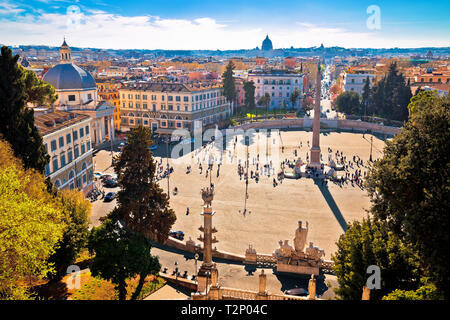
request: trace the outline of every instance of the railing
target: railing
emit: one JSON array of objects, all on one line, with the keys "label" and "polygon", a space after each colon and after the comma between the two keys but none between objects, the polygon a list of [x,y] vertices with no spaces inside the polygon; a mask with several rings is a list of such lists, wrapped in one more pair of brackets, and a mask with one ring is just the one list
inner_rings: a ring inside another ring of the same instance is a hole
[{"label": "railing", "polygon": [[256,262],[260,264],[276,264],[277,262],[276,258],[270,255],[257,254],[256,257]]},{"label": "railing", "polygon": [[227,298],[243,300],[256,300],[257,294],[256,292],[244,290],[228,288],[222,288],[222,296],[223,298]]}]

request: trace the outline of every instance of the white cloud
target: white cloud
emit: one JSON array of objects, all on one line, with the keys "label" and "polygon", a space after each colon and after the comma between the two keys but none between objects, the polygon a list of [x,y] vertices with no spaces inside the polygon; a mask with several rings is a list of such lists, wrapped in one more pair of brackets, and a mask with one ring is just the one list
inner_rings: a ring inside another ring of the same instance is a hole
[{"label": "white cloud", "polygon": [[[0,38],[2,42],[9,45],[26,44],[59,46],[62,38],[65,35],[70,45],[81,47],[90,47],[120,49],[222,49],[251,49],[260,45],[266,34],[261,28],[241,26],[237,23],[230,25],[220,23],[209,17],[201,17],[193,20],[183,19],[169,19],[151,15],[131,16],[116,15],[99,10],[86,10],[76,15],[69,15],[52,13],[30,14],[23,14],[12,19],[0,18]],[[282,26],[275,30],[270,31],[269,36],[272,40],[275,48],[319,46],[322,42],[326,46],[361,47],[410,47],[434,45],[439,46],[449,46],[448,41],[435,42],[431,41],[422,41],[415,39],[395,39],[394,35],[390,38],[382,37],[380,32],[353,32],[345,29],[325,26],[320,26],[306,22],[298,22],[297,24]],[[14,6],[9,5],[8,9],[21,10]],[[0,10],[4,3],[0,2]]]},{"label": "white cloud", "polygon": [[16,14],[26,11],[23,9],[19,9],[18,6],[13,4],[6,1],[7,2],[3,1],[5,2],[0,2],[0,14],[5,15],[12,14]]}]

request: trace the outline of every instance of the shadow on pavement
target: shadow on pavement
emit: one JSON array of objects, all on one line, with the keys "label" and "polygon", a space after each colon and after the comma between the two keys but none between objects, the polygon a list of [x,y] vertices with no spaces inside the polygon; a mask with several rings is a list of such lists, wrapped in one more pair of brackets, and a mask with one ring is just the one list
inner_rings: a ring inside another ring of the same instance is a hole
[{"label": "shadow on pavement", "polygon": [[322,184],[322,180],[320,179],[314,179],[314,182],[318,187],[327,203],[344,232],[346,231],[347,227],[347,226],[346,222],[333,197],[329,191],[327,184],[323,185]]}]

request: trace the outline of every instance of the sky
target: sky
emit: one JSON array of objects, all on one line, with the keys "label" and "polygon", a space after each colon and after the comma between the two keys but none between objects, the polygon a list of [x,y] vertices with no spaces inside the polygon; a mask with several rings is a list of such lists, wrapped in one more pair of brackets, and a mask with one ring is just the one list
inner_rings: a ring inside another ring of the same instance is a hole
[{"label": "sky", "polygon": [[111,49],[217,50],[250,49],[260,46],[267,34],[272,41],[274,48],[303,48],[323,45],[327,47],[336,46],[351,48],[379,48],[450,47],[450,1],[420,1],[412,0],[384,1],[374,0],[368,1],[326,0],[322,1],[232,0],[214,1],[178,0],[0,0],[0,43],[11,46],[20,45],[37,45],[60,46],[65,36],[70,46]]}]

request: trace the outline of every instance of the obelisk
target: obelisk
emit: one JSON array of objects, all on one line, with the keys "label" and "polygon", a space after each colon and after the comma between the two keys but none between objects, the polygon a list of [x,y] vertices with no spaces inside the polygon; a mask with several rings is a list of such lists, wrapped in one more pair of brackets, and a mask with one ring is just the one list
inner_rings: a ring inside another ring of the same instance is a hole
[{"label": "obelisk", "polygon": [[321,168],[320,157],[320,122],[321,110],[320,106],[321,94],[321,82],[320,63],[319,59],[316,81],[315,100],[314,110],[313,133],[313,138],[312,142],[310,162],[309,166],[319,169]]}]

